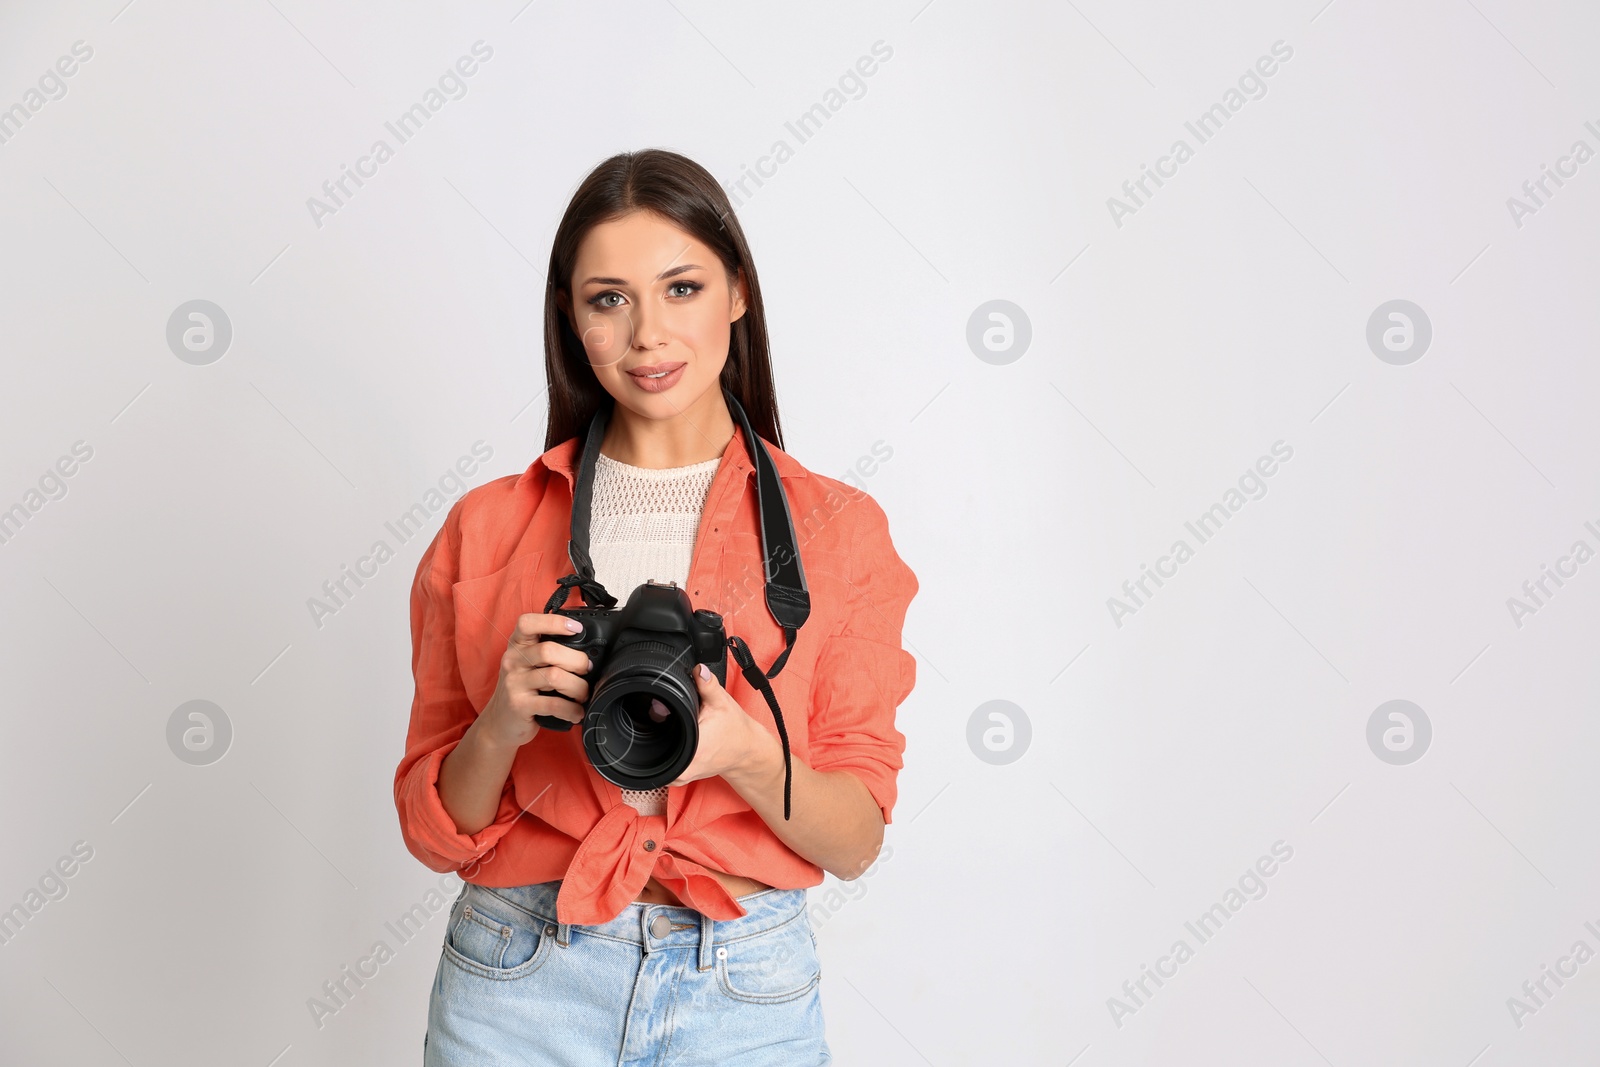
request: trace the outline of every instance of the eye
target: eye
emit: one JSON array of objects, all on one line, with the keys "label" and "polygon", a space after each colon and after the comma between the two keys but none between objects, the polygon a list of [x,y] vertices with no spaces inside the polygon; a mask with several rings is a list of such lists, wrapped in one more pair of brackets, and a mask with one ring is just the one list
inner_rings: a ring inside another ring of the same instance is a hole
[{"label": "eye", "polygon": [[669,294],[674,290],[681,287],[689,291],[681,294],[684,297],[688,297],[704,288],[700,283],[688,281],[680,281],[669,286]]},{"label": "eye", "polygon": [[588,299],[587,303],[593,306],[605,309],[611,309],[621,306],[620,303],[613,303],[605,302],[611,297],[617,297],[620,301],[623,295],[614,290],[609,290],[596,295]]}]

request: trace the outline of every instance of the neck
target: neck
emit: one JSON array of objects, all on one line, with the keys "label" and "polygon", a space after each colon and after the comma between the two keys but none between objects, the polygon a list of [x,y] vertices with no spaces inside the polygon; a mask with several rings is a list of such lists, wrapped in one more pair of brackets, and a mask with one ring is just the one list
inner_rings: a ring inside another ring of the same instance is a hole
[{"label": "neck", "polygon": [[620,403],[614,404],[600,450],[602,455],[634,466],[657,469],[690,465],[721,456],[734,434],[734,421],[719,385],[713,385],[693,405],[665,419],[652,419],[638,414]]}]

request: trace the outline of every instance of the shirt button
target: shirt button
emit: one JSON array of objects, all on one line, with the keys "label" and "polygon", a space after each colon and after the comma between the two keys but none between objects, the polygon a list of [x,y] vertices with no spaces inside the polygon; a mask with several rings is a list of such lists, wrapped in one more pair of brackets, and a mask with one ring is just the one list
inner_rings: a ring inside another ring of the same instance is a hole
[{"label": "shirt button", "polygon": [[651,920],[649,924],[650,933],[658,939],[665,938],[670,931],[671,923],[665,914],[658,913]]},{"label": "shirt button", "polygon": [[656,847],[656,841],[647,839],[644,844],[645,851],[653,851]]}]

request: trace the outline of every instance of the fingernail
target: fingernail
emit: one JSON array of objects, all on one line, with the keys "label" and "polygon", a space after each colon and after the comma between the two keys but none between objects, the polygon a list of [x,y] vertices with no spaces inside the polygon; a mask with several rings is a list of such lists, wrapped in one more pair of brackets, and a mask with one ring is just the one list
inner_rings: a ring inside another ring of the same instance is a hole
[{"label": "fingernail", "polygon": [[588,664],[586,673],[592,673],[595,667],[594,662],[591,658],[587,658],[587,664]]},{"label": "fingernail", "polygon": [[575,619],[568,618],[566,621],[566,626],[569,631],[574,633],[581,632],[583,628],[582,623]]},{"label": "fingernail", "polygon": [[699,676],[705,680],[709,680],[713,677],[707,665],[703,663],[698,665]]}]

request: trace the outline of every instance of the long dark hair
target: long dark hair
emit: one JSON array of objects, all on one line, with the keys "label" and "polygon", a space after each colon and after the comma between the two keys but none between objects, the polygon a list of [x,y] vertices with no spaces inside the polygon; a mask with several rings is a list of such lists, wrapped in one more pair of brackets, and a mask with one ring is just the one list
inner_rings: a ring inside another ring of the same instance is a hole
[{"label": "long dark hair", "polygon": [[579,245],[593,227],[640,209],[657,214],[712,248],[731,277],[744,276],[747,310],[731,324],[729,353],[719,381],[742,405],[756,434],[783,448],[760,285],[746,239],[723,189],[708,171],[683,155],[657,148],[613,155],[594,168],[581,182],[560,223],[553,241],[546,284],[545,351],[548,394],[546,449],[585,432],[599,405],[613,403],[587,361],[583,345],[558,303],[558,294],[569,291]]}]

